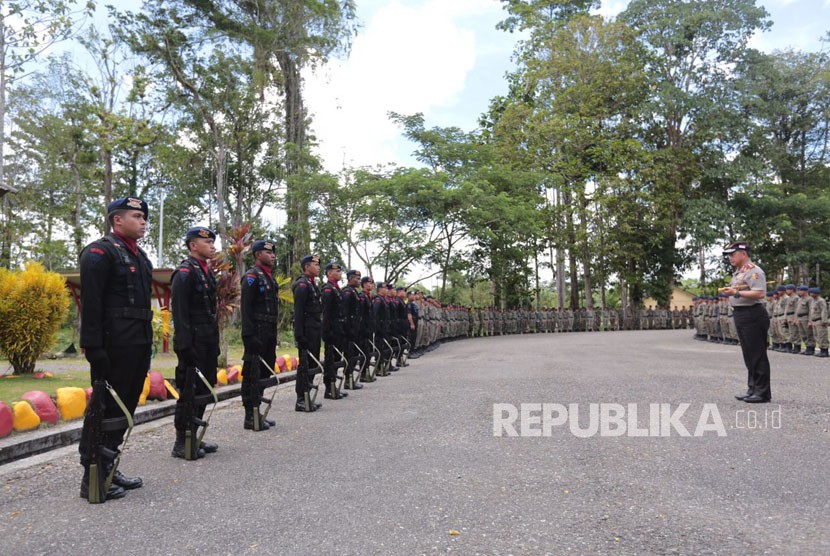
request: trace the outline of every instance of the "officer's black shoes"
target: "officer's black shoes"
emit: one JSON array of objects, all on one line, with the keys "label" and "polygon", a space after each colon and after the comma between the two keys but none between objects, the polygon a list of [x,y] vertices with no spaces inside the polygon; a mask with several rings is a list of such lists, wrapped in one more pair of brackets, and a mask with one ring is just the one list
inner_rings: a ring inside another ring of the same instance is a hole
[{"label": "officer's black shoes", "polygon": [[799,346],[794,346],[790,351],[791,354],[801,354],[801,347]]},{"label": "officer's black shoes", "polygon": [[346,384],[344,388],[348,390],[358,390],[363,388],[364,387],[360,384],[356,382],[350,384],[348,383]]},{"label": "officer's black shoes", "polygon": [[390,366],[389,372],[396,372],[400,370],[400,367],[398,366],[392,366],[391,368]]},{"label": "officer's black shoes", "polygon": [[801,354],[810,356],[811,355],[815,355],[815,347],[807,347],[803,353]]},{"label": "officer's black shoes", "polygon": [[[110,500],[122,498],[126,495],[126,490],[113,482],[106,493],[100,501]],[[87,469],[84,473],[80,489],[80,497],[89,500],[89,470]]]},{"label": "officer's black shoes", "polygon": [[826,348],[821,348],[819,354],[816,354],[817,357],[826,358],[826,357],[830,357],[830,353],[828,353],[828,349]]},{"label": "officer's black shoes", "polygon": [[123,488],[123,489],[130,490],[139,488],[143,486],[143,480],[138,477],[128,477],[121,473],[121,471],[116,470],[116,471],[113,477],[112,483]]},{"label": "officer's black shoes", "polygon": [[771,402],[769,398],[764,398],[760,396],[754,394],[752,395],[744,398],[743,401],[747,403],[767,403]]},{"label": "officer's black shoes", "polygon": [[204,442],[204,441],[200,443],[200,450],[204,451],[205,454],[212,453],[216,453],[218,450],[218,444],[209,442]]},{"label": "officer's black shoes", "polygon": [[269,419],[264,419],[264,422],[272,428],[276,426],[276,421]]},{"label": "officer's black shoes", "polygon": [[748,390],[745,394],[741,394],[737,395],[734,396],[736,400],[741,401],[743,401],[748,397],[752,396],[752,392]]}]

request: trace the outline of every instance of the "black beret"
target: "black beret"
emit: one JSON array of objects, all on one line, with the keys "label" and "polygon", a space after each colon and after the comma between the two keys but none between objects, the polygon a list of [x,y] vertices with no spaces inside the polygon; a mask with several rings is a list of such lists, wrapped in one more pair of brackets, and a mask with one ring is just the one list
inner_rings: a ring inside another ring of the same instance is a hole
[{"label": "black beret", "polygon": [[113,201],[108,205],[107,210],[108,214],[118,210],[139,210],[143,212],[146,220],[149,214],[147,203],[142,199],[135,197],[124,197]]},{"label": "black beret", "polygon": [[353,276],[360,276],[360,271],[355,269],[351,269],[346,272],[346,277],[349,278]]},{"label": "black beret", "polygon": [[399,287],[396,287],[396,291],[405,291],[405,288],[401,286],[397,286]]},{"label": "black beret", "polygon": [[387,288],[388,286],[386,283],[381,281],[376,283],[376,287],[378,290],[383,288]]},{"label": "black beret", "polygon": [[370,276],[366,276],[361,278],[361,284],[365,284],[368,282],[373,282],[373,280]]},{"label": "black beret", "polygon": [[338,262],[334,261],[330,261],[325,267],[325,272],[327,272],[331,270],[342,270],[342,266]]},{"label": "black beret", "polygon": [[307,265],[313,262],[315,262],[319,263],[319,256],[315,255],[307,255],[301,259],[301,267],[304,267],[303,268]]},{"label": "black beret", "polygon": [[197,226],[189,229],[186,234],[185,241],[186,245],[191,239],[199,238],[210,239],[216,239],[216,235],[213,231],[208,228],[201,226]]},{"label": "black beret", "polygon": [[269,251],[273,253],[276,249],[276,245],[275,242],[268,240],[258,240],[253,243],[252,252],[255,253],[262,250]]},{"label": "black beret", "polygon": [[813,288],[809,288],[808,293],[813,294],[820,294],[821,292],[820,288],[816,287],[811,287]]}]

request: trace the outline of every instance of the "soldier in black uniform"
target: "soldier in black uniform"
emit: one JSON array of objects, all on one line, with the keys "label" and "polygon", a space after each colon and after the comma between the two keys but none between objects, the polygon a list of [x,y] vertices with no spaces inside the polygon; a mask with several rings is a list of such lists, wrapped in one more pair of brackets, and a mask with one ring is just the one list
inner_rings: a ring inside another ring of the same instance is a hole
[{"label": "soldier in black uniform", "polygon": [[362,342],[361,331],[361,309],[358,289],[361,281],[361,272],[352,268],[346,272],[347,284],[342,290],[344,325],[346,348],[345,352],[348,362],[345,372],[346,379],[345,388],[355,390],[364,388],[361,384],[354,381],[354,374],[359,355],[356,345],[360,346]]},{"label": "soldier in black uniform", "polygon": [[[127,197],[109,203],[107,219],[113,232],[86,246],[80,256],[81,302],[81,327],[80,344],[90,365],[91,381],[106,380],[120,397],[129,412],[134,413],[149,368],[153,342],[151,300],[152,266],[146,255],[137,245],[137,241],[144,236],[148,217],[148,206],[142,199]],[[90,452],[91,419],[88,414],[84,422],[79,448],[81,465],[85,468],[79,495],[84,498],[89,498],[89,468],[95,455]],[[117,470],[105,499],[122,498],[127,490],[142,487],[143,481],[139,478],[126,476]],[[122,428],[102,433],[101,440],[105,447],[116,453],[127,429],[126,425]],[[104,419],[123,417],[123,413],[111,396],[104,396]],[[105,469],[100,475],[103,479],[110,471]]]},{"label": "soldier in black uniform", "polygon": [[[372,302],[372,294],[375,284],[372,278],[368,276],[361,278],[360,283],[362,289],[358,295],[360,306],[360,329],[361,347],[367,359],[371,357],[373,350],[371,344],[374,337],[373,311]],[[368,365],[368,360],[364,366],[364,371],[360,380],[362,382],[372,382],[376,380],[374,377],[370,378],[367,371]]]},{"label": "soldier in black uniform", "polygon": [[[408,338],[411,352],[415,352],[416,348],[417,330],[419,318],[418,303],[418,299],[420,292],[416,290],[407,293],[408,301],[406,309],[407,311],[407,320]],[[416,353],[410,353],[409,358],[416,358],[420,355]]]},{"label": "soldier in black uniform", "polygon": [[348,396],[347,392],[341,392],[337,385],[337,365],[341,363],[345,364],[342,359],[345,354],[345,346],[343,300],[339,282],[342,277],[342,268],[339,263],[332,261],[325,266],[326,281],[321,290],[321,296],[323,309],[322,332],[323,341],[326,343],[324,366],[325,399],[339,400]]},{"label": "soldier in black uniform", "polygon": [[[216,279],[207,262],[216,255],[215,233],[206,227],[194,227],[187,231],[185,242],[190,254],[174,272],[172,278],[172,315],[175,328],[174,349],[178,357],[175,379],[181,394],[176,405],[175,419],[176,437],[171,456],[185,459],[185,445],[186,433],[189,428],[195,438],[196,430],[193,418],[202,419],[206,406],[193,400],[202,399],[210,393],[208,387],[194,375],[192,369],[198,368],[210,385],[216,384],[216,371],[219,352],[219,331],[217,318]],[[218,450],[218,444],[203,441],[191,459],[197,459]]]},{"label": "soldier in black uniform", "polygon": [[387,283],[379,282],[377,285],[377,294],[372,300],[372,320],[374,336],[374,342],[380,353],[376,369],[383,370],[391,359],[392,352],[388,344],[389,340],[389,306],[386,298],[388,293]]},{"label": "soldier in black uniform", "polygon": [[252,248],[255,264],[243,276],[241,282],[241,299],[242,335],[244,347],[241,395],[245,412],[244,429],[253,430],[267,430],[276,424],[271,420],[259,421],[259,429],[255,428],[254,411],[259,411],[262,393],[258,384],[259,380],[271,377],[276,358],[279,295],[278,286],[272,275],[275,262],[275,242],[266,240],[254,241]]},{"label": "soldier in black uniform", "polygon": [[[309,255],[300,260],[303,273],[295,282],[293,287],[294,303],[294,338],[299,351],[299,364],[295,384],[296,400],[295,411],[306,411],[304,396],[311,388],[311,377],[309,373],[309,366],[316,366],[315,360],[310,358],[309,353],[319,362],[320,356],[321,332],[321,316],[322,312],[321,293],[317,286],[315,281],[320,272],[319,256]],[[307,411],[315,411],[320,408],[321,404],[315,402],[314,406]]]}]

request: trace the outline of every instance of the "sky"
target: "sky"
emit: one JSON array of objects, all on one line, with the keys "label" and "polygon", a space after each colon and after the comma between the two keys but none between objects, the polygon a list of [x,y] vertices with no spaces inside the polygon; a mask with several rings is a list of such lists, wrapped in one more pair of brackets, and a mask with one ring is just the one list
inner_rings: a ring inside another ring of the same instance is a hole
[{"label": "sky", "polygon": [[[306,76],[306,101],[313,118],[313,127],[320,143],[318,151],[329,171],[337,172],[345,166],[372,166],[389,163],[413,166],[412,152],[415,146],[401,136],[401,130],[387,118],[390,111],[406,114],[424,113],[427,126],[455,126],[472,131],[493,97],[506,92],[505,73],[513,69],[511,57],[517,37],[494,28],[504,17],[500,0],[357,0],[358,16],[362,24],[348,59],[333,61],[315,74]],[[761,3],[767,10],[773,23],[772,30],[752,37],[751,46],[768,52],[789,48],[815,51],[821,47],[819,39],[830,30],[830,0],[769,0]],[[598,12],[612,18],[626,7],[627,0],[604,1]]]}]

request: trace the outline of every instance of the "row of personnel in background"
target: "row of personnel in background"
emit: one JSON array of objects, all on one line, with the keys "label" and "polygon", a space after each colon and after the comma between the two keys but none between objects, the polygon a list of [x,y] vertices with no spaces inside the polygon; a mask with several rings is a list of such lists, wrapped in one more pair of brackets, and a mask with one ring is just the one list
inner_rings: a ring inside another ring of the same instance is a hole
[{"label": "row of personnel in background", "polygon": [[[830,318],[827,301],[823,298],[819,288],[811,288],[805,285],[797,286],[791,284],[778,286],[775,290],[766,292],[766,299],[762,302],[770,319],[768,343],[771,350],[795,354],[812,355],[823,358],[829,357],[830,339],[827,334],[830,327]],[[717,297],[698,297],[693,299],[693,309],[696,339],[736,345],[739,343],[734,321],[733,310],[726,294],[721,294]]]}]

